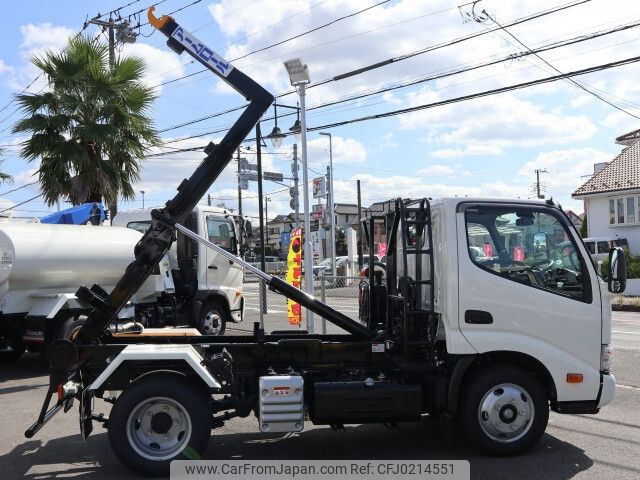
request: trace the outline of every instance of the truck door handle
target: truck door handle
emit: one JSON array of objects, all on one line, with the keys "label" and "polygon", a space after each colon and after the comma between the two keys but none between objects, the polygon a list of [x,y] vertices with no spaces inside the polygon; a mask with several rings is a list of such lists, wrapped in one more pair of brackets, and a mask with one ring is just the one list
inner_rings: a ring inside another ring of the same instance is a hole
[{"label": "truck door handle", "polygon": [[209,265],[208,268],[212,270],[215,270],[219,268],[215,265]]},{"label": "truck door handle", "polygon": [[470,324],[493,324],[493,317],[489,312],[477,310],[466,310],[465,313],[465,323]]}]

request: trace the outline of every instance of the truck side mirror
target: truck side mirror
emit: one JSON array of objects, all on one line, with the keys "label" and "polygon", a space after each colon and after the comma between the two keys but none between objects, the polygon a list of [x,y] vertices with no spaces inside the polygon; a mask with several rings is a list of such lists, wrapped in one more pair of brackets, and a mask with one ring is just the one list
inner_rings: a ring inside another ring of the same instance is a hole
[{"label": "truck side mirror", "polygon": [[248,220],[247,219],[244,223],[244,233],[245,237],[249,238],[253,237],[253,231],[251,222]]},{"label": "truck side mirror", "polygon": [[608,287],[609,292],[619,294],[624,292],[626,287],[627,274],[626,263],[626,258],[623,249],[619,247],[613,247],[609,253],[609,264]]}]

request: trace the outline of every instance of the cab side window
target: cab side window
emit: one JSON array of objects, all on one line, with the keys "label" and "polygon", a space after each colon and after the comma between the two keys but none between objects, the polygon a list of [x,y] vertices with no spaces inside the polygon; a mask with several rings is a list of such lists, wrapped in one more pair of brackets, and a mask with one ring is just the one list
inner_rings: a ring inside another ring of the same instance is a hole
[{"label": "cab side window", "polygon": [[236,242],[234,226],[230,221],[220,219],[213,217],[206,217],[208,240],[213,243],[235,254]]},{"label": "cab side window", "polygon": [[586,301],[585,266],[581,256],[564,225],[552,214],[539,209],[524,207],[511,207],[475,206],[465,210],[465,220],[469,254],[472,262],[482,269],[515,282],[523,284],[577,300]]}]

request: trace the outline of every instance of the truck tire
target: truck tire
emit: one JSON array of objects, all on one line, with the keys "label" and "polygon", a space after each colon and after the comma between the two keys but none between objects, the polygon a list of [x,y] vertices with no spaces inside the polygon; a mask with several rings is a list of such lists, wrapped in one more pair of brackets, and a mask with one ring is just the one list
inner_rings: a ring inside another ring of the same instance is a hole
[{"label": "truck tire", "polygon": [[171,460],[191,460],[200,459],[206,448],[211,432],[210,414],[207,395],[186,378],[176,374],[159,373],[149,375],[135,382],[119,396],[109,415],[108,434],[110,444],[115,454],[122,463],[135,472],[148,477],[168,477]]},{"label": "truck tire", "polygon": [[71,339],[85,322],[87,317],[83,315],[79,315],[75,316],[72,316],[65,320],[60,327],[56,336],[57,339],[62,339],[71,340]]},{"label": "truck tire", "polygon": [[21,337],[16,335],[17,336],[5,337],[0,337],[0,363],[8,363],[16,361],[22,356],[26,349],[26,348],[22,341]]},{"label": "truck tire", "polygon": [[534,446],[542,436],[547,426],[549,414],[548,396],[540,382],[526,370],[516,367],[504,365],[490,365],[473,375],[462,397],[460,417],[467,439],[478,447],[484,453],[497,456],[515,455],[523,452]]},{"label": "truck tire", "polygon": [[201,308],[197,327],[201,334],[205,335],[218,336],[223,335],[226,329],[227,317],[227,311],[220,301],[214,299],[204,302]]}]

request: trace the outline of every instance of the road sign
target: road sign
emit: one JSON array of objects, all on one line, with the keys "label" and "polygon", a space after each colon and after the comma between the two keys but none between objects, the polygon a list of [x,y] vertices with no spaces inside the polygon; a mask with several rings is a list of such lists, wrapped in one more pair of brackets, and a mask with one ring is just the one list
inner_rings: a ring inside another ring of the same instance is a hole
[{"label": "road sign", "polygon": [[325,198],[326,194],[325,179],[325,177],[319,177],[313,179],[313,198]]},{"label": "road sign", "polygon": [[240,170],[256,171],[256,173],[258,169],[257,164],[252,164],[246,159],[241,157],[240,162]]},{"label": "road sign", "polygon": [[240,178],[242,182],[242,180],[249,181],[257,181],[258,179],[258,174],[253,172],[249,172],[241,171],[240,174]]},{"label": "road sign", "polygon": [[283,181],[283,177],[284,178],[282,173],[270,172],[263,172],[263,179],[265,180],[279,182]]},{"label": "road sign", "polygon": [[249,186],[248,184],[248,180],[246,179],[241,178],[239,182],[240,184],[240,188],[243,190],[248,190]]}]

